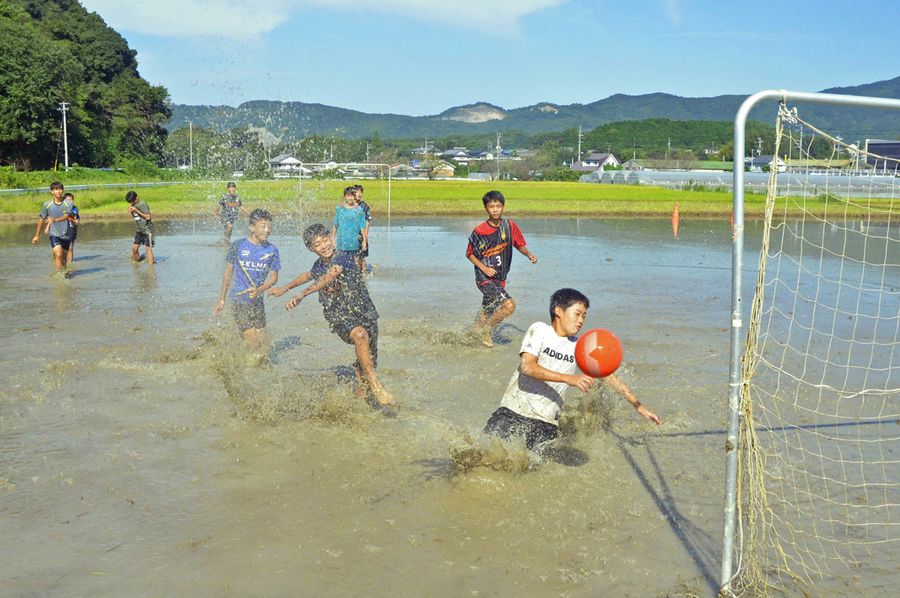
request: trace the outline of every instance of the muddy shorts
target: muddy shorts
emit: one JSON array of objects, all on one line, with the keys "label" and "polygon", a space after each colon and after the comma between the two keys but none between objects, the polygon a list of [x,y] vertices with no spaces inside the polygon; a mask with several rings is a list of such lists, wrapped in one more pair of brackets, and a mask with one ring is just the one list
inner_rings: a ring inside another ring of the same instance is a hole
[{"label": "muddy shorts", "polygon": [[547,422],[523,416],[505,407],[500,407],[492,413],[484,429],[485,434],[495,435],[506,440],[512,437],[519,437],[524,438],[526,446],[529,450],[539,453],[552,441],[558,437],[558,427]]},{"label": "muddy shorts", "polygon": [[61,246],[64,251],[68,251],[73,240],[50,235],[49,237],[51,248],[55,248],[57,246]]},{"label": "muddy shorts", "polygon": [[133,245],[144,245],[148,247],[152,247],[155,246],[155,242],[152,232],[136,232],[134,238]]},{"label": "muddy shorts", "polygon": [[[354,328],[361,327],[365,329],[369,337],[369,352],[374,365],[377,366],[377,354],[378,326],[377,321],[365,320],[361,319],[357,320],[347,319],[331,325],[332,331],[340,337],[346,344],[353,344],[350,334]],[[358,367],[360,365],[357,361],[354,365]]]},{"label": "muddy shorts", "polygon": [[248,303],[243,303],[235,301],[231,301],[232,314],[240,332],[243,332],[249,329],[262,329],[266,327],[266,318],[264,304],[263,300],[259,300]]},{"label": "muddy shorts", "polygon": [[506,301],[511,299],[511,297],[504,287],[497,281],[490,281],[477,287],[483,295],[482,309],[485,314],[489,316],[502,306]]}]

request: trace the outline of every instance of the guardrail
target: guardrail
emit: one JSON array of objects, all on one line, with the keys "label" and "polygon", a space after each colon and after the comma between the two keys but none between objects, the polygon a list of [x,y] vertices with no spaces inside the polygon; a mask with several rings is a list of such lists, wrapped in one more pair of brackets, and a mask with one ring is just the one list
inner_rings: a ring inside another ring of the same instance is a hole
[{"label": "guardrail", "polygon": [[[219,183],[223,184],[227,182],[224,180],[220,181],[182,181],[160,182],[122,183],[88,184],[76,185],[66,185],[64,189],[75,191],[94,189],[113,188],[132,188],[162,186],[180,185],[200,183]],[[0,195],[18,195],[32,193],[49,193],[49,186],[45,187],[8,189],[0,189]]]}]

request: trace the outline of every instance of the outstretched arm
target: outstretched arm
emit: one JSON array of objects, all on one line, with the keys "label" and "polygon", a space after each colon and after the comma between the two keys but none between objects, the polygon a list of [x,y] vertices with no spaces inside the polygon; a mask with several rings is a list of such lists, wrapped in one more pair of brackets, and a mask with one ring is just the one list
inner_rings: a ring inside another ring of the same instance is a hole
[{"label": "outstretched arm", "polygon": [[297,287],[307,282],[312,279],[312,274],[309,272],[304,272],[288,283],[284,286],[271,288],[268,292],[268,296],[279,297],[284,295],[287,291]]},{"label": "outstretched arm", "polygon": [[633,406],[640,415],[658,425],[661,425],[661,419],[638,400],[624,381],[614,374],[603,379],[607,384]]},{"label": "outstretched arm", "polygon": [[576,374],[570,375],[550,370],[539,365],[537,356],[527,352],[520,353],[520,363],[519,370],[520,372],[538,380],[549,382],[562,382],[578,388],[583,392],[587,392],[595,383],[595,379],[581,374]]},{"label": "outstretched arm", "polygon": [[314,283],[307,287],[299,294],[291,298],[286,305],[286,309],[290,310],[297,306],[305,297],[320,290],[335,280],[342,271],[343,267],[339,265],[334,265]]}]

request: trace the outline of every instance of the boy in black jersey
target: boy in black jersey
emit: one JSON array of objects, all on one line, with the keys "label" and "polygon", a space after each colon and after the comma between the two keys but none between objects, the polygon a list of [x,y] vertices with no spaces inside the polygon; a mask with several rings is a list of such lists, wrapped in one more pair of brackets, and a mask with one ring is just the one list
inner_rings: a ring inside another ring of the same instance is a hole
[{"label": "boy in black jersey", "polygon": [[502,215],[505,207],[505,197],[498,191],[491,191],[483,196],[483,204],[488,216],[487,220],[476,227],[470,235],[465,255],[473,264],[475,268],[476,285],[483,295],[482,307],[476,323],[476,328],[482,336],[484,346],[493,347],[492,335],[495,328],[506,318],[514,312],[516,304],[505,288],[507,276],[510,268],[513,248],[517,249],[533,263],[537,263],[537,257],[528,250],[525,239],[517,225],[512,221],[503,219]]}]

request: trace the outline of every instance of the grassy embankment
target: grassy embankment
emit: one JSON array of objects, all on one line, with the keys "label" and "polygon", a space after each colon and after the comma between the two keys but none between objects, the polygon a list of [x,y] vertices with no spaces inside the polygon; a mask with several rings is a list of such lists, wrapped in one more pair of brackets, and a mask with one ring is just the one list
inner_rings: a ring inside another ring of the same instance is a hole
[{"label": "grassy embankment", "polygon": [[[464,180],[432,181],[394,180],[391,185],[390,208],[392,216],[419,215],[470,215],[481,211],[481,195],[495,187],[507,196],[509,213],[515,215],[568,216],[670,216],[676,201],[682,217],[715,217],[731,214],[731,192],[698,190],[682,191],[653,187],[554,182],[475,182]],[[238,190],[248,208],[265,207],[281,213],[294,212],[329,215],[340,198],[342,188],[354,182],[349,180],[303,180],[301,190],[296,179],[273,181],[238,181]],[[190,182],[185,184],[138,188],[139,196],[148,202],[157,218],[211,213],[217,200],[225,191],[223,182]],[[85,215],[128,218],[124,196],[128,187],[76,191],[76,203]],[[49,195],[45,193],[0,196],[0,215],[7,219],[20,217],[33,218]],[[375,211],[385,215],[388,209],[388,182],[384,180],[362,181],[366,189],[365,198]],[[747,193],[745,211],[748,217],[761,216],[765,197]],[[813,210],[818,205],[824,213],[826,202],[813,200]],[[828,210],[835,210],[833,201]]]}]

